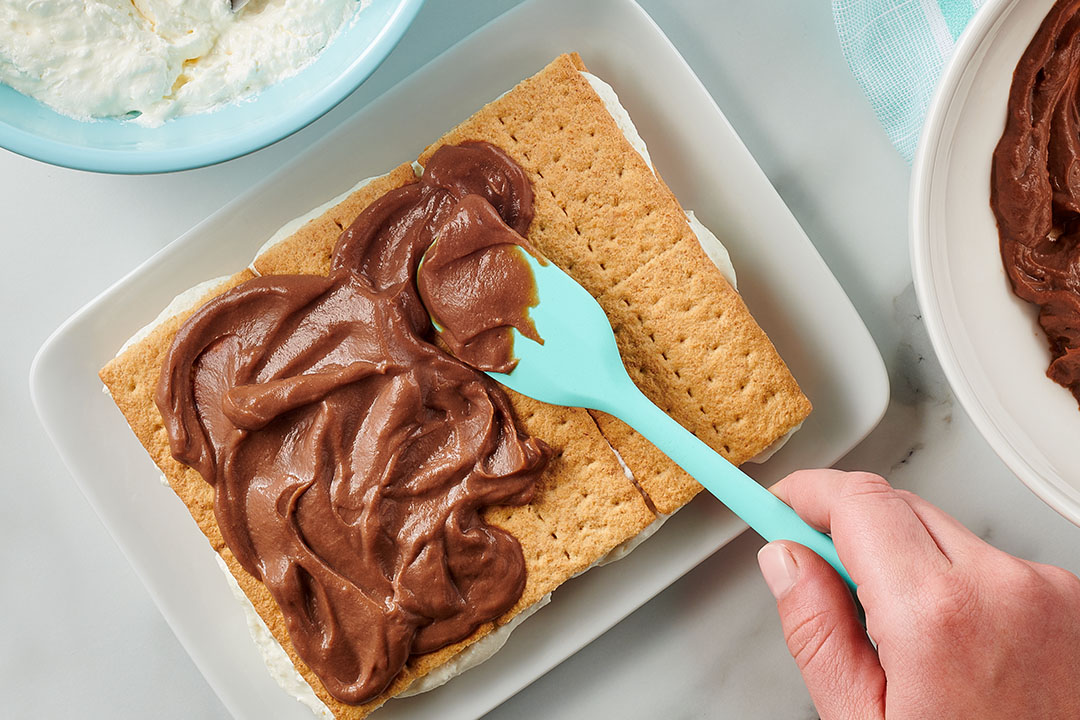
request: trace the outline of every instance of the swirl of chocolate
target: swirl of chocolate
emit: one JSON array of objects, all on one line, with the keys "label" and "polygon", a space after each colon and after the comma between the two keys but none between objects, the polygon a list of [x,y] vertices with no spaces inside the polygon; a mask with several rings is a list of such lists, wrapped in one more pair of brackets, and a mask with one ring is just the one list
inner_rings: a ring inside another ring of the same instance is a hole
[{"label": "swirl of chocolate", "polygon": [[1039,307],[1039,322],[1048,337],[1052,359],[1046,375],[1067,388],[1080,402],[1080,0],[1060,0],[1048,14],[1016,67],[1010,93],[1005,130],[992,156],[991,205],[997,219],[1002,260],[1015,294]]},{"label": "swirl of chocolate", "polygon": [[338,240],[329,277],[286,275],[255,278],[210,301],[180,328],[163,366],[157,397],[174,457],[196,469],[215,490],[214,512],[224,540],[244,569],[263,582],[282,611],[293,647],[336,699],[353,704],[372,700],[390,684],[412,654],[430,652],[462,639],[511,608],[525,589],[525,561],[515,537],[481,520],[483,507],[528,503],[551,451],[544,444],[519,432],[507,397],[494,381],[439,349],[413,280],[422,254],[459,205],[482,203],[521,233],[531,222],[531,188],[520,167],[493,145],[473,143],[436,151],[422,180],[389,192],[363,212]]},{"label": "swirl of chocolate", "polygon": [[539,303],[535,279],[523,253],[535,254],[521,235],[508,228],[493,207],[477,195],[464,197],[442,225],[437,239],[427,252],[418,272],[418,287],[424,304],[439,327],[439,335],[455,356],[475,367],[503,373],[510,373],[518,362],[513,356],[513,327],[524,336],[542,342],[526,309]]}]

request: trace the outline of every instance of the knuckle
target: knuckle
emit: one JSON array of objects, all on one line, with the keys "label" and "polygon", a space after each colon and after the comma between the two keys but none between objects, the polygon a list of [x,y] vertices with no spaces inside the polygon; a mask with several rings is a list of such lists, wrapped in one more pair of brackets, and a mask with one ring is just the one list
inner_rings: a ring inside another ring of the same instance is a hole
[{"label": "knuckle", "polygon": [[1074,609],[1080,609],[1080,577],[1067,571],[1060,570],[1066,577],[1062,578],[1061,581],[1066,597]]},{"label": "knuckle", "polygon": [[917,502],[922,500],[919,496],[912,492],[908,490],[904,489],[894,489],[894,493],[899,497],[904,500],[908,502],[913,501]]},{"label": "knuckle", "polygon": [[969,635],[977,622],[978,593],[974,584],[961,575],[954,573],[948,573],[933,576],[928,582],[925,589],[926,595],[918,610],[922,624],[944,639],[957,639]]},{"label": "knuckle", "polygon": [[802,469],[791,472],[777,483],[776,487],[782,488],[787,492],[799,493],[811,490],[815,484],[815,480],[822,476],[822,470],[806,469]]},{"label": "knuckle", "polygon": [[1051,618],[1057,618],[1066,615],[1072,619],[1080,608],[1080,578],[1068,571],[1058,567],[1049,565],[1021,563],[1025,566],[1022,572],[1016,573],[1023,578],[1017,583],[1018,589],[1015,596],[1024,616],[1033,621],[1044,620],[1049,623]]},{"label": "knuckle", "polygon": [[1048,602],[1053,602],[1053,593],[1054,582],[1041,572],[1032,564],[1008,556],[1001,567],[997,568],[995,574],[999,582],[1004,581],[1004,585],[1010,589],[1010,593],[1022,606],[1035,609],[1043,606]]},{"label": "knuckle", "polygon": [[801,671],[820,661],[826,656],[823,652],[835,635],[837,628],[836,623],[832,621],[830,611],[820,609],[807,612],[785,626],[785,640],[791,654]]},{"label": "knuckle", "polygon": [[1043,574],[1047,577],[1051,584],[1061,592],[1065,597],[1073,602],[1080,602],[1080,577],[1069,571],[1063,568],[1051,565],[1041,565]]},{"label": "knuckle", "polygon": [[841,497],[845,499],[852,498],[861,498],[881,496],[895,496],[895,491],[884,477],[871,473],[857,472],[848,475],[844,486],[841,491]]},{"label": "knuckle", "polygon": [[998,600],[997,610],[1000,624],[1015,632],[1022,632],[1024,637],[1039,646],[1065,642],[1073,642],[1080,637],[1080,631],[1076,619],[1080,609],[1080,578],[1070,572],[1059,567],[1010,558],[1007,568],[998,574],[1008,583],[1009,595]]}]

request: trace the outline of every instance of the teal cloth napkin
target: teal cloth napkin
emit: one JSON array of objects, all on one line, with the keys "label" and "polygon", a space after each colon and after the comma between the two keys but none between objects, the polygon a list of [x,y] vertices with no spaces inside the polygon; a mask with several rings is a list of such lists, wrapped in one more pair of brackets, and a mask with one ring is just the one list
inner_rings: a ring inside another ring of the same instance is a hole
[{"label": "teal cloth napkin", "polygon": [[987,0],[833,0],[833,12],[843,52],[852,71],[868,97],[880,121],[898,151],[910,162],[914,154],[925,115],[938,80],[954,48],[955,42],[976,11]]}]

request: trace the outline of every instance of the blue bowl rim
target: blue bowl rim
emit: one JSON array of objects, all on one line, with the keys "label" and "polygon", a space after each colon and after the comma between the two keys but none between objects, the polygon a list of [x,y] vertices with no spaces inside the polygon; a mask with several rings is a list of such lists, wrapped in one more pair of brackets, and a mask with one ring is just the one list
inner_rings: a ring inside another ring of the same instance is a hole
[{"label": "blue bowl rim", "polygon": [[425,0],[400,0],[398,6],[370,44],[347,68],[313,96],[310,101],[282,114],[259,131],[197,146],[162,150],[109,150],[76,146],[43,139],[33,134],[0,122],[0,146],[25,157],[76,170],[118,174],[141,174],[164,173],[200,168],[234,159],[266,147],[297,132],[321,117],[340,103],[368,78],[396,46],[418,13]]}]

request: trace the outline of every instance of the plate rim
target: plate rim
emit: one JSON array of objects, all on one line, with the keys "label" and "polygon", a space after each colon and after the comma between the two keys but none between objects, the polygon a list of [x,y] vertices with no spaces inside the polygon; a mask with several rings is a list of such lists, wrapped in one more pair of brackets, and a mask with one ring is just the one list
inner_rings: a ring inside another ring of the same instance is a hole
[{"label": "plate rim", "polygon": [[931,201],[934,191],[935,162],[941,160],[945,126],[956,100],[956,96],[976,54],[1000,18],[1015,7],[1018,0],[991,0],[981,8],[957,42],[954,54],[946,68],[931,101],[913,162],[909,196],[909,247],[915,290],[929,336],[949,384],[967,415],[993,450],[1026,487],[1051,508],[1075,525],[1080,526],[1080,505],[1049,481],[1024,457],[994,420],[990,412],[980,400],[973,384],[961,367],[953,344],[947,334],[940,300],[935,289],[935,280],[943,271],[934,264],[931,249]]}]

